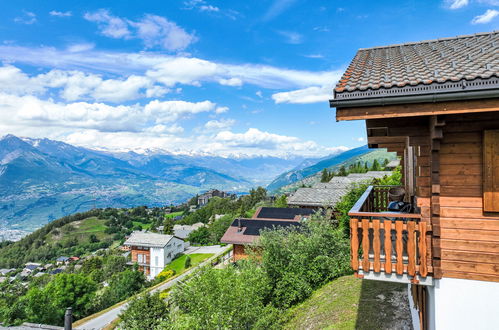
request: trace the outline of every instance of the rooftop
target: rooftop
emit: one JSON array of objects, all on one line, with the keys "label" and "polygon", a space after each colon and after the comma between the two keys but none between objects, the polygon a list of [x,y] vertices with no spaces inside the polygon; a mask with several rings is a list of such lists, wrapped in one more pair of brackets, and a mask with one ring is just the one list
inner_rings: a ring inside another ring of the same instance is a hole
[{"label": "rooftop", "polygon": [[265,207],[261,207],[255,214],[254,218],[273,219],[284,219],[293,220],[297,216],[308,216],[316,212],[312,209],[296,208],[285,208]]},{"label": "rooftop", "polygon": [[[249,219],[235,219],[231,225],[227,230],[223,236],[221,240],[222,243],[231,244],[249,244],[254,242],[260,235],[260,231],[264,229],[270,229],[282,227],[300,226],[300,222],[292,220],[288,221],[280,220]],[[239,231],[239,226],[241,226],[241,230]]]},{"label": "rooftop", "polygon": [[290,205],[311,206],[316,207],[329,206],[333,206],[340,201],[341,197],[345,195],[349,190],[345,188],[330,189],[312,188],[299,188],[293,195],[288,198],[288,204]]},{"label": "rooftop", "polygon": [[334,89],[335,99],[331,102],[331,106],[340,106],[335,101],[370,98],[455,92],[466,90],[486,90],[499,88],[499,31],[469,35],[378,47],[359,49],[356,55]]},{"label": "rooftop", "polygon": [[171,235],[166,235],[154,233],[144,232],[133,232],[130,236],[124,243],[124,245],[131,246],[136,246],[157,247],[163,247],[175,236]]}]

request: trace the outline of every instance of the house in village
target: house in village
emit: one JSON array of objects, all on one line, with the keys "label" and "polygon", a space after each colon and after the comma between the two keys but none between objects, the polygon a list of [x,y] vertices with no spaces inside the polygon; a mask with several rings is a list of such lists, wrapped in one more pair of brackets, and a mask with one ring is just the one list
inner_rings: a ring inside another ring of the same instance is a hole
[{"label": "house in village", "polygon": [[212,189],[198,196],[197,206],[203,206],[207,204],[211,198],[216,197],[224,198],[229,197],[232,195],[228,193],[217,189]]},{"label": "house in village", "polygon": [[165,267],[169,263],[179,254],[184,251],[184,241],[176,236],[145,232],[133,232],[123,245],[130,246],[131,264],[137,263],[140,271],[144,272],[149,279],[155,278]]},{"label": "house in village", "polygon": [[206,224],[200,222],[190,225],[174,225],[173,228],[173,235],[184,240],[188,237],[190,233],[202,227],[206,227]]},{"label": "house in village", "polygon": [[359,278],[407,283],[410,289],[410,299],[416,329],[489,329],[499,324],[498,302],[499,294],[499,31],[472,35],[365,49],[360,49],[334,90],[334,98],[329,104],[336,109],[337,121],[365,120],[369,147],[374,148],[386,148],[401,157],[405,201],[413,206],[413,210],[402,213],[387,212],[388,187],[370,186],[350,211],[351,249],[351,266]]},{"label": "house in village", "polygon": [[245,259],[249,256],[248,246],[254,246],[257,242],[261,231],[265,229],[282,228],[294,226],[300,226],[301,221],[308,219],[315,211],[311,209],[289,208],[277,208],[263,207],[258,209],[252,219],[239,218],[234,220],[221,239],[221,243],[233,244],[233,262],[240,260]]}]

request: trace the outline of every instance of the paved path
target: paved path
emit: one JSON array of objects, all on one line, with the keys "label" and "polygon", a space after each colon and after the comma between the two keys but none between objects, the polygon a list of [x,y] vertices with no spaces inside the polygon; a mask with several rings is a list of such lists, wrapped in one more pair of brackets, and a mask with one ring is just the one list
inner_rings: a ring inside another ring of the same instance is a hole
[{"label": "paved path", "polygon": [[[75,328],[76,329],[102,329],[118,318],[119,314],[124,311],[127,307],[129,303],[125,303],[91,320]],[[210,262],[211,258],[208,259],[197,266],[173,279],[148,292],[153,293],[157,291],[162,291],[173,286],[180,281],[199,268],[206,265]],[[185,253],[191,254],[192,253],[213,253],[220,254],[226,250],[229,247],[225,246],[226,247],[214,246],[218,248],[218,252],[196,252],[187,252],[187,249]],[[206,247],[193,247],[196,248],[202,249],[205,248],[210,248],[214,251],[214,247],[210,246]]]},{"label": "paved path", "polygon": [[218,254],[224,251],[227,247],[218,245],[215,245],[211,246],[191,246],[187,248],[184,252],[184,254],[193,254],[198,253],[203,254],[207,253],[212,254]]}]

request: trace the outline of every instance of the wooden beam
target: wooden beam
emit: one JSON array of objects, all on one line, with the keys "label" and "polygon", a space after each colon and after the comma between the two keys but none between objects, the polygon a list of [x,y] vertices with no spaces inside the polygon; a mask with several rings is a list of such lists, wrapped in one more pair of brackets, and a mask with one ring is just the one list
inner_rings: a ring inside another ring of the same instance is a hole
[{"label": "wooden beam", "polygon": [[438,115],[485,112],[494,111],[499,111],[499,98],[489,99],[469,100],[445,102],[408,104],[366,107],[337,108],[336,113],[336,117],[337,121],[349,120],[372,119],[389,118],[408,117]]}]

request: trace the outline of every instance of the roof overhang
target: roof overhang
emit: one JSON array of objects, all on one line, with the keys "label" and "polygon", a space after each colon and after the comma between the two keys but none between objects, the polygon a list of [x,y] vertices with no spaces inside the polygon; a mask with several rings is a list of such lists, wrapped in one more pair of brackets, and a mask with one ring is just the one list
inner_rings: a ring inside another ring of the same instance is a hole
[{"label": "roof overhang", "polygon": [[418,96],[400,98],[394,102],[388,102],[388,97],[383,101],[374,99],[356,100],[356,103],[349,103],[349,106],[339,105],[335,102],[331,106],[336,108],[336,121],[357,120],[376,119],[406,117],[452,114],[473,113],[499,111],[499,89],[495,90],[491,90],[486,93],[478,94],[467,92],[462,95],[447,95],[439,94],[439,98],[424,98],[428,96],[416,97]]}]

